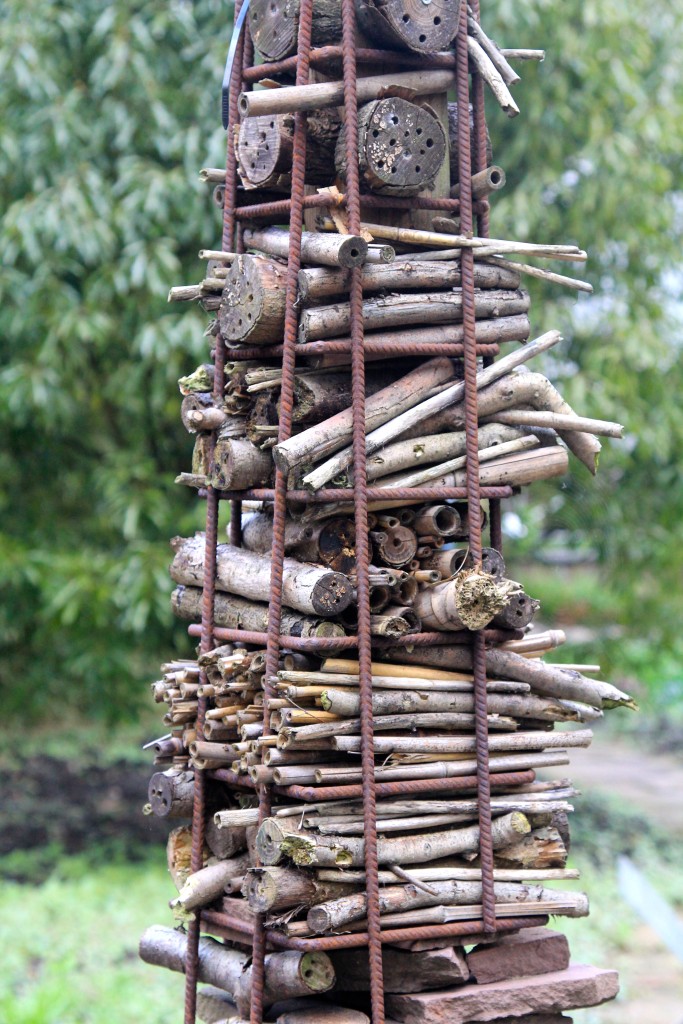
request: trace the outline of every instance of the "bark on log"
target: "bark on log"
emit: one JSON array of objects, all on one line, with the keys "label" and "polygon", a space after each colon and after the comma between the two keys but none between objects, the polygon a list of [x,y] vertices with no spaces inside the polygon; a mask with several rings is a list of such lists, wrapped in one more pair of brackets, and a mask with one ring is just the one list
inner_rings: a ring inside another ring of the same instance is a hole
[{"label": "bark on log", "polygon": [[[304,524],[294,520],[287,520],[285,530],[285,553],[295,553],[298,559],[324,565],[338,572],[348,574],[355,571],[355,528],[352,518],[342,517],[315,524]],[[247,550],[265,554],[272,550],[273,536],[273,520],[267,513],[258,513],[244,524],[242,542]]]},{"label": "bark on log", "polygon": [[[283,602],[287,606],[309,614],[331,617],[339,614],[351,603],[353,592],[348,579],[343,575],[285,557],[283,573]],[[228,544],[218,544],[217,550],[216,588],[257,601],[269,601],[271,561],[269,557],[256,554]],[[205,539],[202,534],[189,539],[177,538],[173,543],[175,555],[170,571],[173,580],[181,584],[199,586],[203,585]]]},{"label": "bark on log", "polygon": [[[418,403],[425,394],[451,380],[454,372],[452,362],[442,356],[429,361],[375,394],[366,402],[366,429],[371,430],[396,415],[399,409],[403,411]],[[352,414],[349,408],[273,447],[273,456],[278,466],[289,472],[303,461],[311,461],[325,457],[346,445],[352,434]]]},{"label": "bark on log", "polygon": [[[381,913],[389,913],[438,905],[474,905],[481,902],[482,883],[451,881],[431,883],[432,895],[410,884],[401,886],[388,886],[380,890],[379,903]],[[541,886],[510,883],[493,883],[496,903],[518,903],[529,904],[529,912],[533,914],[533,904],[539,901],[575,904],[574,909],[567,916],[577,917],[586,916],[588,912],[588,898],[582,893],[568,893],[551,889],[545,889]],[[367,896],[364,892],[345,896],[312,907],[307,916],[309,928],[318,934],[337,930],[354,921],[365,918],[367,911]]]},{"label": "bark on log", "polygon": [[[462,292],[458,289],[451,292],[430,292],[418,294],[393,294],[364,299],[363,304],[363,321],[365,329],[384,329],[389,327],[447,323],[462,319]],[[301,312],[299,324],[299,341],[303,343],[339,336],[350,329],[350,303],[344,302],[326,306],[312,307]],[[529,309],[529,294],[522,291],[506,291],[489,289],[475,294],[475,311],[478,318],[487,319],[512,316],[527,313]]]},{"label": "bark on log", "polygon": [[[383,291],[397,292],[448,289],[460,287],[461,283],[460,261],[408,261],[398,259],[389,265],[367,264],[362,268],[361,277],[364,292]],[[348,294],[350,283],[350,271],[318,268],[310,268],[299,271],[299,298],[305,304],[314,301]],[[474,266],[474,284],[476,289],[496,289],[515,290],[520,287],[520,275],[512,263],[508,267],[493,266],[478,262]]]},{"label": "bark on log", "polygon": [[502,868],[517,868],[527,870],[535,869],[544,870],[555,868],[562,868],[566,865],[568,854],[567,848],[558,830],[552,826],[533,830],[527,835],[519,839],[505,848],[497,850],[495,854],[495,865]]},{"label": "bark on log", "polygon": [[[360,866],[364,864],[364,852],[365,842],[363,838],[324,836],[285,831],[280,820],[269,818],[260,827],[257,839],[257,847],[263,863],[269,866],[279,863],[283,857],[288,857],[299,866],[335,867],[340,866]],[[462,853],[476,851],[479,846],[479,826],[472,826],[462,829],[405,837],[378,838],[378,857],[381,864],[393,863],[406,864],[420,863]],[[509,845],[531,830],[524,814],[515,812],[493,821],[493,841],[494,849]]]},{"label": "bark on log", "polygon": [[245,439],[226,439],[218,438],[215,444],[211,469],[211,484],[219,490],[243,490],[264,485],[270,482],[274,470],[272,457],[269,451],[264,451]]},{"label": "bark on log", "polygon": [[195,391],[185,397],[181,404],[181,420],[185,428],[189,433],[196,434],[198,430],[209,431],[222,427],[228,418],[227,412],[214,402],[213,394]]},{"label": "bark on log", "polygon": [[194,773],[187,771],[170,770],[162,773],[156,773],[151,777],[148,788],[148,799],[153,813],[158,817],[179,818],[190,818],[192,814],[194,795]]},{"label": "bark on log", "polygon": [[[365,261],[368,249],[367,243],[361,236],[303,231],[301,243],[301,257],[303,262],[346,268],[361,266]],[[272,227],[261,229],[246,229],[244,235],[245,245],[271,255],[287,259],[289,251],[289,232],[280,228]]]},{"label": "bark on log", "polygon": [[[383,347],[392,349],[397,344],[408,346],[423,346],[437,344],[462,344],[464,336],[463,324],[455,324],[402,330],[374,331],[371,336],[366,336],[366,360],[370,362],[392,357],[391,351],[385,354]],[[521,315],[490,320],[477,320],[475,324],[475,339],[478,344],[486,344],[515,341],[524,342],[530,337],[530,323],[527,314]],[[328,368],[350,364],[350,355],[343,353],[323,353],[318,355],[304,356],[307,364],[315,368]],[[350,345],[350,338],[347,336],[340,339],[333,339]],[[438,433],[431,428],[421,432]],[[406,432],[401,435],[408,437],[413,435]],[[428,355],[432,354],[431,348]]]},{"label": "bark on log", "polygon": [[220,860],[231,858],[248,848],[247,837],[247,829],[238,827],[227,829],[219,829],[211,815],[206,822],[205,833],[205,841],[212,854]]},{"label": "bark on log", "polygon": [[224,893],[226,887],[232,879],[243,876],[249,867],[249,858],[247,853],[237,857],[212,864],[190,875],[180,891],[177,898],[173,900],[171,906],[187,912],[206,905],[212,902]]},{"label": "bark on log", "polygon": [[[233,595],[219,592],[215,594],[214,613],[214,623],[225,628],[242,629],[246,631],[268,632],[268,604],[258,603]],[[345,636],[345,631],[341,625],[326,620],[309,617],[284,609],[280,629],[282,635],[306,636]],[[197,622],[201,621],[202,611],[202,592],[200,588],[181,585],[172,592],[171,602],[173,611],[179,618]]]},{"label": "bark on log", "polygon": [[[411,196],[431,188],[445,158],[447,144],[445,134],[438,120],[430,110],[400,97],[390,97],[369,102],[358,111],[358,154],[362,185],[378,195]],[[343,126],[338,137],[335,155],[336,168],[342,180],[346,181],[346,132]]]},{"label": "bark on log", "polygon": [[[532,751],[570,747],[588,747],[593,735],[591,729],[562,732],[535,731],[489,735],[489,750],[493,752],[514,751]],[[476,748],[474,736],[464,736],[458,735],[433,737],[423,736],[401,736],[376,736],[374,745],[376,754],[407,753],[431,753],[435,754],[474,753]],[[348,753],[360,751],[360,737],[336,735],[332,740],[332,748]]]},{"label": "bark on log", "polygon": [[[237,148],[239,173],[245,185],[289,191],[291,184],[290,174],[292,165],[294,118],[288,114],[245,118],[240,126]],[[308,143],[306,149],[305,181],[311,185],[328,185],[335,177],[334,157],[336,140],[342,124],[336,110],[321,110],[310,114],[307,120]]]},{"label": "bark on log", "polygon": [[460,15],[461,0],[456,0],[452,3],[439,5],[438,11],[418,0],[357,0],[356,5],[359,28],[375,39],[393,48],[407,49],[420,53],[428,53],[447,49],[457,33]]},{"label": "bark on log", "polygon": [[[316,423],[346,409],[352,401],[352,385],[350,372],[344,371],[335,373],[331,372],[321,375],[299,375],[295,377],[294,402],[292,417],[295,423]],[[366,398],[378,392],[390,382],[402,375],[402,370],[384,366],[380,369],[369,369],[366,374],[365,388]]]},{"label": "bark on log", "polygon": [[231,266],[222,293],[218,321],[222,337],[229,343],[236,344],[263,345],[281,341],[284,322],[286,269],[285,265],[257,255],[239,255]]},{"label": "bark on log", "polygon": [[[492,647],[486,647],[487,672],[492,676],[516,679],[528,683],[533,691],[544,696],[576,701],[598,708],[617,706],[635,707],[633,699],[607,682],[589,679],[576,671],[563,669],[560,665],[547,665],[541,661]],[[400,658],[407,664],[434,666],[457,671],[470,671],[472,666],[471,651],[460,645],[453,646],[406,649],[389,649],[382,654],[391,660]]]},{"label": "bark on log", "polygon": [[[288,951],[266,956],[264,1004],[269,1005],[277,1001],[328,991],[335,984],[335,976],[331,961],[324,953],[299,953]],[[244,970],[248,960],[247,955],[203,935],[199,940],[198,969],[198,980],[214,985],[236,997],[244,997],[250,987],[250,969]],[[144,962],[185,974],[185,959],[187,947],[187,936],[172,929],[156,925],[145,930],[140,940],[139,955]]]},{"label": "bark on log", "polygon": [[[384,715],[414,712],[459,712],[470,713],[474,711],[474,698],[472,694],[462,693],[435,692],[426,690],[374,692],[372,700],[373,715],[379,720]],[[487,710],[489,714],[497,714],[551,721],[580,721],[578,710],[558,700],[530,695],[508,695],[489,693],[487,697]],[[320,700],[323,708],[342,717],[356,717],[360,712],[360,695],[352,689],[330,689],[323,690]]]},{"label": "bark on log", "polygon": [[273,867],[249,868],[244,881],[242,891],[250,906],[256,913],[267,913],[274,914],[300,905],[309,907],[348,894],[352,889],[346,883],[321,882],[312,873],[293,869]]},{"label": "bark on log", "polygon": [[[316,110],[323,107],[337,106],[343,103],[344,93],[343,80],[336,80],[305,85],[241,93],[238,101],[240,113],[244,116],[254,116],[293,112],[301,110]],[[412,97],[430,95],[452,88],[455,83],[455,73],[451,70],[414,71],[386,74],[356,79],[357,99],[359,104],[383,97],[388,89],[395,91],[405,88],[409,89]]]}]

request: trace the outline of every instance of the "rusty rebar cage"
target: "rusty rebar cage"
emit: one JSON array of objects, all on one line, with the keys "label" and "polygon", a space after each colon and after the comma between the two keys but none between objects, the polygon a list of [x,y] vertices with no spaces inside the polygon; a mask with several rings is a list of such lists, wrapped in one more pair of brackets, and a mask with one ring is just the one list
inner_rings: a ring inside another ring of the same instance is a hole
[{"label": "rusty rebar cage", "polygon": [[[465,386],[466,487],[382,488],[380,497],[404,500],[465,499],[472,505],[488,499],[491,547],[501,548],[500,500],[512,494],[510,487],[480,487],[476,379],[478,357],[489,363],[498,352],[498,345],[476,343],[473,249],[463,248],[461,257],[463,342],[405,345],[363,341],[361,268],[350,271],[351,342],[323,342],[325,352],[351,352],[353,429],[353,489],[288,492],[286,473],[277,468],[274,488],[232,493],[206,489],[206,536],[201,627],[190,626],[190,636],[199,636],[201,653],[211,650],[217,641],[265,645],[266,649],[264,736],[270,733],[267,709],[281,650],[310,651],[357,648],[359,665],[362,782],[360,787],[335,787],[338,795],[363,795],[368,932],[297,940],[265,929],[263,915],[255,926],[215,911],[198,912],[188,928],[184,1024],[195,1022],[199,935],[202,927],[227,940],[252,945],[252,998],[250,1024],[262,1023],[265,954],[269,947],[310,951],[368,945],[373,1024],[385,1023],[382,971],[382,943],[471,934],[476,929],[491,934],[547,923],[543,916],[499,920],[495,914],[486,696],[485,631],[472,632],[477,776],[448,781],[448,789],[477,788],[482,880],[482,925],[465,922],[381,931],[380,921],[375,796],[419,791],[420,782],[375,784],[374,769],[371,656],[381,642],[370,637],[368,501],[380,496],[367,485],[365,455],[365,353],[388,356],[439,355],[463,357]],[[343,199],[350,233],[360,232],[361,206],[358,166],[356,61],[381,63],[390,58],[393,67],[455,70],[458,109],[474,111],[474,155],[471,150],[469,117],[458,118],[460,199],[387,199],[362,195],[365,206],[447,211],[459,215],[462,235],[473,235],[476,215],[478,236],[488,236],[489,202],[472,200],[471,174],[486,167],[486,127],[482,79],[469,68],[467,44],[467,4],[463,2],[453,53],[426,55],[357,49],[355,0],[341,0],[343,45],[311,49],[313,0],[300,0],[297,56],[275,63],[253,66],[253,48],[248,30],[238,39],[230,86],[222,249],[242,253],[244,221],[289,219],[290,242],[286,283],[286,315],[282,345],[240,350],[240,356],[282,359],[281,412],[278,443],[291,437],[296,356],[321,352],[321,343],[298,344],[296,304],[304,210],[331,205],[329,196],[305,196],[306,112],[295,113],[290,199],[237,208],[237,172],[233,129],[239,122],[238,99],[240,91],[270,74],[295,73],[297,85],[308,84],[311,67],[322,70],[342,58],[347,177]],[[323,503],[342,500],[353,501],[356,536],[358,623],[356,635],[342,638],[293,637],[280,634],[285,522],[288,501]],[[214,615],[217,534],[220,503],[230,501],[230,542],[240,546],[242,498],[273,502],[274,517],[268,633],[257,633],[215,627]],[[191,871],[201,869],[205,822],[206,789],[213,779],[249,789],[255,784],[227,770],[195,771]],[[309,801],[321,794],[300,786],[280,787],[258,785],[259,821],[269,815],[272,792]],[[462,635],[426,632],[391,641],[391,646],[462,642]],[[214,398],[222,399],[226,346],[218,334],[215,347]],[[469,542],[474,564],[482,562],[482,538],[480,518],[472,516]],[[533,771],[496,775],[494,783],[523,784],[533,780]],[[198,698],[197,736],[202,739],[207,698]],[[479,20],[479,0],[471,0],[472,14]],[[236,19],[244,0],[235,0]]]}]

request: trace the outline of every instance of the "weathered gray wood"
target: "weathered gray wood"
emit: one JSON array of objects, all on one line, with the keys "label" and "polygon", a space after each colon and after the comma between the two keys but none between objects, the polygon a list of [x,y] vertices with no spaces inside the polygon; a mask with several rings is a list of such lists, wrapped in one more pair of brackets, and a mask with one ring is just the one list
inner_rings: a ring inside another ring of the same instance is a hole
[{"label": "weathered gray wood", "polygon": [[150,780],[148,790],[148,799],[153,813],[158,817],[179,818],[191,818],[194,796],[194,773],[187,771],[179,771],[172,769],[162,773],[155,773]]},{"label": "weathered gray wood", "polygon": [[[449,146],[450,170],[451,181],[455,186],[459,181],[459,146],[458,123],[458,104],[452,101],[448,106]],[[476,173],[478,165],[476,147],[476,138],[474,128],[474,116],[472,104],[469,104],[470,146],[472,158],[472,174]],[[485,166],[491,165],[493,158],[491,141],[487,127],[486,134],[486,143]],[[459,195],[459,186],[457,186],[455,195]]]},{"label": "weathered gray wood", "polygon": [[[278,61],[296,52],[299,14],[299,0],[252,0],[249,12],[249,26],[254,45],[265,61]],[[338,0],[314,0],[312,24],[312,46],[329,45],[341,39],[341,7]]]},{"label": "weathered gray wood", "polygon": [[[289,191],[291,183],[294,120],[290,114],[244,118],[240,126],[237,148],[239,173],[245,185]],[[305,180],[310,185],[327,185],[335,178],[334,162],[335,146],[341,123],[337,111],[324,109],[310,114],[307,120],[307,136]]]},{"label": "weathered gray wood", "polygon": [[[451,380],[454,372],[451,360],[439,357],[430,360],[372,396],[366,404],[366,429],[371,429],[396,415],[398,409],[404,410],[412,407],[427,393]],[[352,409],[348,408],[320,424],[311,427],[274,447],[273,456],[278,466],[288,471],[295,468],[301,461],[310,461],[321,458],[343,447],[351,437],[352,427]]]},{"label": "weathered gray wood", "polygon": [[285,311],[286,265],[262,257],[248,254],[238,256],[231,266],[225,283],[218,315],[218,321],[222,336],[228,343],[257,345],[281,342]]},{"label": "weathered gray wood", "polygon": [[[589,747],[593,735],[590,729],[561,732],[534,731],[490,735],[489,740],[489,750],[493,752],[516,751],[533,751],[554,748],[577,747]],[[436,754],[475,753],[475,736],[453,735],[449,736],[430,737],[426,736],[376,736],[375,741],[375,750],[377,754],[404,753],[432,753]],[[360,737],[336,735],[331,741],[333,749],[348,752],[360,752]]]},{"label": "weathered gray wood", "polygon": [[[372,700],[373,713],[378,720],[385,715],[413,712],[474,712],[474,698],[472,694],[416,690],[374,692]],[[500,694],[488,693],[487,698],[487,709],[489,713],[552,721],[581,721],[578,710],[557,700],[529,695]],[[355,690],[330,688],[323,691],[320,699],[323,709],[344,717],[354,717],[360,713],[360,696]]]},{"label": "weathered gray wood", "polygon": [[[471,882],[449,881],[431,883],[432,895],[412,885],[382,887],[380,891],[379,904],[381,913],[390,913],[422,907],[445,905],[473,905],[481,902],[482,888],[481,883]],[[533,913],[533,903],[540,901],[574,905],[570,912],[563,911],[566,916],[577,917],[587,916],[588,910],[588,900],[584,893],[569,893],[534,885],[494,882],[494,892],[497,903],[530,903],[529,912]],[[312,930],[319,934],[336,930],[354,921],[365,918],[367,910],[367,894],[362,892],[346,895],[311,908],[307,916],[307,923]]]},{"label": "weathered gray wood", "polygon": [[[248,600],[232,594],[217,592],[215,596],[214,609],[214,623],[221,627],[259,632],[268,632],[268,604]],[[284,608],[280,627],[282,635],[309,636],[345,636],[345,630],[340,624],[295,613]],[[198,587],[180,585],[174,589],[171,599],[172,609],[179,618],[200,623],[202,615],[202,590]]]},{"label": "weathered gray wood", "polygon": [[263,451],[250,441],[242,438],[226,438],[218,437],[215,443],[211,468],[211,481],[213,486],[220,490],[245,490],[267,484],[275,472],[270,451]]},{"label": "weathered gray wood", "polygon": [[[405,327],[445,323],[462,319],[462,295],[460,289],[455,289],[451,292],[430,292],[418,294],[393,294],[364,299],[363,304],[363,322],[366,329],[383,329],[400,326]],[[341,335],[350,329],[350,302],[341,302],[326,306],[312,307],[302,311],[299,323],[299,340],[303,343]],[[529,294],[521,291],[487,290],[475,294],[475,311],[478,318],[489,319],[519,315],[529,312]]]},{"label": "weathered gray wood", "polygon": [[[392,264],[367,264],[363,267],[361,278],[364,292],[381,291],[404,291],[450,289],[461,285],[460,261],[405,261],[399,258]],[[314,300],[348,294],[350,279],[350,271],[318,268],[310,268],[299,271],[299,296],[304,303]],[[474,266],[474,283],[476,288],[516,290],[520,286],[520,275],[512,263],[505,267],[477,262]]]},{"label": "weathered gray wood", "polygon": [[[347,574],[355,571],[355,528],[352,518],[341,517],[314,524],[304,524],[297,520],[287,519],[285,533],[285,551],[296,555],[299,559],[324,565],[338,572]],[[257,513],[246,522],[243,529],[243,545],[246,549],[264,554],[272,551],[273,525],[272,517],[265,513]]]},{"label": "weathered gray wood", "polygon": [[[363,865],[365,841],[361,838],[325,836],[289,831],[282,827],[281,820],[268,818],[260,828],[257,839],[258,850],[264,865],[278,864],[284,856],[301,866],[339,867]],[[419,836],[379,838],[378,845],[379,864],[397,863],[402,865],[420,863],[460,853],[475,852],[479,846],[479,826]],[[494,849],[507,846],[530,831],[529,823],[523,814],[515,812],[493,821],[493,839]]]},{"label": "weathered gray wood", "polygon": [[447,49],[457,33],[460,15],[461,0],[457,0],[436,6],[424,4],[421,0],[357,0],[356,6],[359,25],[363,31],[389,46],[426,53]]},{"label": "weathered gray wood", "polygon": [[[361,108],[358,115],[358,147],[361,181],[368,190],[383,195],[410,196],[432,187],[445,158],[447,145],[445,134],[438,120],[430,110],[397,96],[372,101]],[[346,180],[346,133],[343,127],[337,141],[335,157],[336,168],[341,178]]]},{"label": "weathered gray wood", "polygon": [[[327,232],[323,233],[303,231],[301,242],[301,257],[303,262],[335,267],[343,267],[348,268],[362,265],[365,261],[368,249],[367,242],[359,235],[344,235]],[[276,227],[259,229],[246,229],[244,233],[245,245],[271,255],[287,259],[289,251],[289,232]],[[284,90],[272,90],[278,92]]]},{"label": "weathered gray wood", "polygon": [[245,853],[239,856],[209,865],[190,875],[180,891],[176,899],[172,901],[171,907],[180,909],[187,912],[208,904],[212,902],[224,893],[226,885],[234,878],[242,876],[249,867],[249,855]]},{"label": "weathered gray wood", "polygon": [[[285,557],[283,581],[283,602],[287,606],[309,614],[331,617],[340,613],[351,603],[353,591],[346,576],[306,563],[300,563]],[[218,544],[217,550],[216,588],[257,601],[269,600],[271,562],[269,557],[246,551],[228,544]],[[188,539],[176,538],[173,543],[175,555],[170,572],[175,582],[199,587],[203,584],[205,539],[203,534]]]},{"label": "weathered gray wood", "polygon": [[348,894],[355,887],[342,883],[326,883],[318,880],[312,873],[290,868],[270,867],[252,868],[247,871],[242,891],[250,906],[255,912],[272,914],[298,906],[310,906]]}]

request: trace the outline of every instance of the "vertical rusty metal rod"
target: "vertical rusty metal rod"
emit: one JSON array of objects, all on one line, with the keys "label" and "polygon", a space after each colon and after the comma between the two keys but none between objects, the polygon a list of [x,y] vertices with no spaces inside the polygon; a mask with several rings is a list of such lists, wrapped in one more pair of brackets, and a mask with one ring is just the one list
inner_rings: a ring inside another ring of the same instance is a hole
[{"label": "vertical rusty metal rod", "polygon": [[[376,805],[372,699],[372,652],[369,583],[370,552],[369,548],[365,416],[365,367],[361,269],[355,267],[350,276],[351,351],[354,496],[358,622],[358,644],[363,808],[371,1000],[373,1024],[385,1024],[382,948],[379,895]],[[358,143],[358,117],[356,83],[356,12],[354,0],[341,0],[345,132],[346,148],[346,202],[349,230],[359,234],[361,221]]]},{"label": "vertical rusty metal rod", "polygon": [[[213,648],[216,558],[220,498],[218,494],[210,485],[207,489],[207,500],[200,650],[204,654]],[[189,924],[185,970],[186,977],[184,1013],[184,1024],[194,1024],[196,1017],[196,1004],[198,973],[198,948],[200,929],[200,915],[196,913]],[[203,855],[205,824],[206,780],[204,771],[195,769],[192,825],[191,872],[198,871],[203,865]],[[226,181],[222,233],[222,247],[227,250],[234,245],[236,221],[235,217],[237,174],[234,147],[229,132],[226,150]],[[238,98],[241,85],[243,35],[238,46],[231,82],[230,111],[230,128],[238,119]],[[220,333],[216,339],[214,362],[214,381],[213,396],[216,401],[222,401],[224,389],[225,345]],[[203,738],[203,728],[207,702],[205,697],[198,700],[197,733],[199,739]],[[202,670],[199,680],[203,686],[207,683],[206,673]],[[239,13],[243,0],[236,0],[235,18]],[[236,520],[241,521],[241,504],[236,513]],[[215,442],[215,432],[212,436],[212,447]]]},{"label": "vertical rusty metal rod", "polygon": [[[473,664],[478,808],[480,831],[480,858],[482,869],[482,913],[485,932],[495,932],[495,902],[493,872],[492,825],[490,793],[486,679],[484,633],[478,630],[473,637]],[[479,508],[481,491],[479,478],[476,328],[474,293],[474,255],[472,249],[463,249],[461,253],[462,297],[464,350],[466,459],[466,479],[469,508]],[[458,128],[461,232],[467,236],[473,233],[472,193],[471,186],[472,170],[469,111],[469,65],[467,45],[467,6],[463,2],[459,30],[456,42],[456,84],[459,115]],[[470,548],[475,565],[482,563],[482,535],[480,518],[474,515],[470,520]]]},{"label": "vertical rusty metal rod", "polygon": [[[298,328],[297,299],[304,211],[307,114],[297,111],[294,120],[293,148],[291,180],[290,232],[285,299],[285,321],[283,335],[282,375],[278,442],[291,437],[295,376],[295,350]],[[268,632],[264,681],[264,736],[269,734],[268,700],[274,695],[272,680],[276,675],[279,663],[287,489],[287,474],[278,469],[275,476]],[[250,1024],[262,1024],[266,938],[263,914],[259,915],[255,923],[253,938]],[[313,0],[301,0],[299,14],[296,85],[306,85],[309,79]],[[270,792],[266,785],[259,788],[259,821],[270,814]]]}]

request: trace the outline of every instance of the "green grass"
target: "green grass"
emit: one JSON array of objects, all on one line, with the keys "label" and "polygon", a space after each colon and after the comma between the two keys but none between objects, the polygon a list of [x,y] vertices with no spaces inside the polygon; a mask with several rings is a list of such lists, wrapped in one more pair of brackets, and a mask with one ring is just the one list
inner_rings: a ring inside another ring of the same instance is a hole
[{"label": "green grass", "polygon": [[158,860],[134,864],[103,864],[96,869],[77,858],[63,859],[58,870],[40,887],[4,883],[0,895],[0,1020],[5,1024],[163,1024],[172,1024],[182,1017],[183,977],[143,964],[137,957],[138,940],[144,928],[153,923],[173,924],[166,904],[174,893],[159,851]]}]

